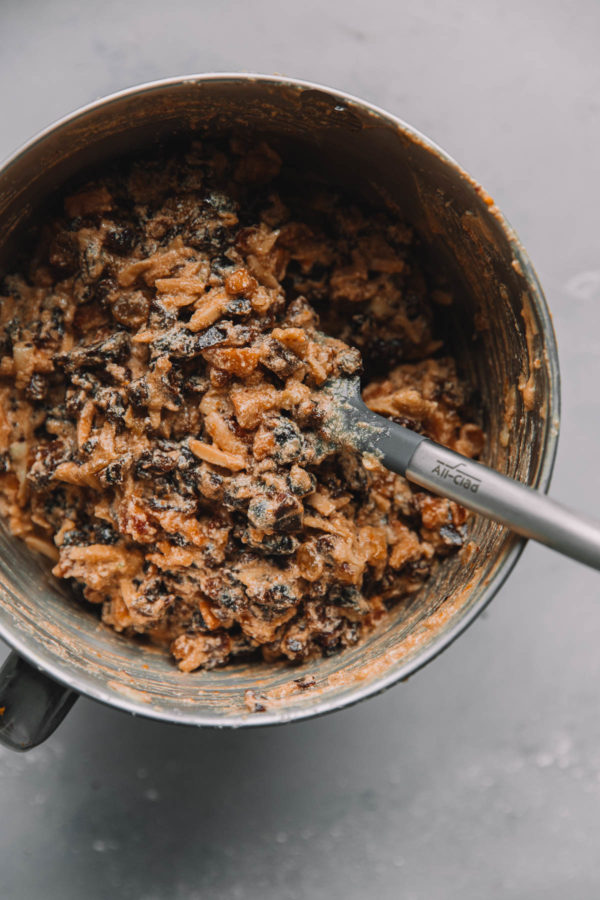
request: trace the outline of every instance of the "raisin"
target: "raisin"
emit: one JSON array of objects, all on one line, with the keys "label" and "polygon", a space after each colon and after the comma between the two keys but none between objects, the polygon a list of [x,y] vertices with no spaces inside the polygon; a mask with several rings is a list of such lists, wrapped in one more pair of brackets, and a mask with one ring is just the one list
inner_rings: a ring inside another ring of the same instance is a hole
[{"label": "raisin", "polygon": [[135,244],[135,235],[132,229],[127,226],[117,226],[107,231],[104,240],[104,246],[110,251],[118,255],[123,255],[131,251]]},{"label": "raisin", "polygon": [[209,629],[206,624],[205,620],[200,610],[194,610],[187,628],[188,633],[207,633]]},{"label": "raisin", "polygon": [[302,435],[299,429],[291,420],[281,417],[277,421],[272,431],[275,447],[272,455],[274,460],[281,465],[289,464],[300,458],[302,454],[304,444]]},{"label": "raisin", "polygon": [[336,360],[336,365],[340,373],[344,375],[350,375],[359,374],[362,370],[362,360],[360,352],[355,348],[350,348],[345,351],[340,352]]},{"label": "raisin", "polygon": [[262,607],[267,607],[277,612],[282,611],[296,605],[298,599],[288,585],[278,583],[268,587],[260,592],[258,600]]},{"label": "raisin", "polygon": [[112,422],[118,422],[122,421],[126,411],[121,393],[115,389],[104,389],[97,394],[96,401],[98,406],[105,414],[107,419]]},{"label": "raisin", "polygon": [[288,348],[275,339],[270,338],[266,343],[267,351],[266,355],[262,359],[260,363],[281,378],[286,378],[296,372],[303,365],[301,360]]},{"label": "raisin", "polygon": [[123,465],[119,460],[110,464],[100,471],[98,474],[99,480],[107,485],[121,484],[124,479]]},{"label": "raisin", "polygon": [[299,546],[299,541],[291,535],[284,534],[278,535],[265,535],[262,541],[262,547],[265,553],[276,555],[290,555],[296,552]]},{"label": "raisin", "polygon": [[115,544],[119,539],[119,534],[113,529],[109,523],[103,522],[95,527],[94,532],[95,539],[97,543],[107,545]]},{"label": "raisin", "polygon": [[147,406],[150,396],[149,388],[144,378],[140,378],[129,385],[127,389],[127,395],[131,403],[138,408],[143,408]]},{"label": "raisin", "polygon": [[241,317],[245,317],[251,314],[252,308],[250,300],[243,297],[238,297],[229,302],[226,307],[226,311],[229,315]]},{"label": "raisin", "polygon": [[135,467],[135,474],[137,478],[148,479],[173,471],[177,466],[177,459],[175,455],[158,449],[144,451],[140,456]]},{"label": "raisin", "polygon": [[79,546],[87,544],[89,539],[87,534],[82,529],[72,529],[62,534],[62,547]]},{"label": "raisin", "polygon": [[194,333],[184,328],[175,328],[168,331],[160,338],[154,342],[153,351],[155,355],[168,354],[173,360],[181,360],[192,359],[200,355],[202,351],[218,345],[224,342],[228,333],[221,327],[213,326],[202,332]]},{"label": "raisin", "polygon": [[451,524],[447,524],[440,527],[439,533],[445,544],[454,547],[460,547],[463,543],[463,537],[457,529]]},{"label": "raisin", "polygon": [[[316,678],[312,675],[305,675],[293,680],[294,682],[300,690],[307,690],[316,687]],[[300,642],[295,641],[296,644]]]},{"label": "raisin", "polygon": [[64,277],[76,271],[79,260],[79,251],[76,238],[70,232],[60,231],[53,239],[50,244],[48,252],[48,261],[58,272],[60,277]]},{"label": "raisin", "polygon": [[366,365],[370,374],[383,374],[389,371],[396,366],[401,359],[405,350],[405,341],[399,337],[395,337],[389,339],[377,338],[369,342],[364,349],[364,353]]},{"label": "raisin", "polygon": [[72,452],[69,443],[61,439],[57,439],[47,444],[40,446],[37,451],[35,459],[27,475],[27,479],[37,486],[47,485],[51,480],[58,465],[69,460]]},{"label": "raisin", "polygon": [[135,292],[119,295],[112,304],[111,308],[112,314],[116,321],[128,328],[135,329],[140,327],[146,322],[150,306],[150,302],[140,290]]},{"label": "raisin", "polygon": [[286,477],[287,485],[290,491],[297,496],[303,496],[312,493],[316,490],[317,481],[315,476],[297,465],[293,465]]},{"label": "raisin", "polygon": [[26,396],[33,401],[40,401],[46,396],[48,389],[48,383],[44,376],[39,373],[34,373],[31,377],[25,391]]}]

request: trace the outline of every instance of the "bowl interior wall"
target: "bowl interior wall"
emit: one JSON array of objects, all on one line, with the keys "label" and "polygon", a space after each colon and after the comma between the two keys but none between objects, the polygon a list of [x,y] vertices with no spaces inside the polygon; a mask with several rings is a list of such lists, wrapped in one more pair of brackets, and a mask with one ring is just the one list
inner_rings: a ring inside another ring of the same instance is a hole
[{"label": "bowl interior wall", "polygon": [[[130,96],[121,96],[68,121],[42,138],[0,173],[0,269],[6,272],[49,196],[75,175],[110,160],[189,133],[213,136],[249,132],[260,135],[300,171],[315,169],[356,196],[389,207],[414,225],[429,247],[431,265],[443,264],[453,274],[455,302],[447,318],[451,344],[465,376],[480,393],[488,439],[486,462],[533,485],[544,476],[553,421],[553,368],[548,352],[547,324],[525,263],[481,191],[435,149],[377,112],[319,90],[258,80],[215,79],[164,85]],[[515,553],[515,540],[503,529],[478,517],[471,522],[472,539],[481,550],[469,558],[457,556],[446,561],[418,595],[398,607],[386,623],[355,648],[335,657],[311,662],[298,671],[279,664],[241,664],[207,673],[183,675],[163,653],[138,646],[98,623],[24,546],[4,531],[0,536],[0,621],[14,643],[63,680],[73,679],[91,695],[159,717],[216,724],[238,723],[248,715],[245,691],[266,692],[269,701],[262,721],[275,721],[338,707],[382,686],[385,679],[418,666],[443,637],[465,622]],[[302,674],[314,674],[318,687],[300,691],[292,680]],[[529,380],[535,401],[532,411],[525,408],[521,387]]]}]

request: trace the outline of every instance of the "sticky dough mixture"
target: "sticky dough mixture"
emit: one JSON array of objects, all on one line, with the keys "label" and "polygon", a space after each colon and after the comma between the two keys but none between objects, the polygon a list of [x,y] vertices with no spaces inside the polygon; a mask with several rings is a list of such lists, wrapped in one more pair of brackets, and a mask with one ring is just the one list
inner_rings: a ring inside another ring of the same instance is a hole
[{"label": "sticky dough mixture", "polygon": [[459,549],[465,538],[465,510],[418,490],[371,459],[333,446],[323,434],[322,408],[315,390],[331,375],[357,373],[364,360],[364,398],[371,408],[472,457],[482,449],[483,433],[465,414],[465,392],[432,329],[432,302],[449,303],[447,292],[429,289],[416,261],[414,236],[407,226],[380,213],[365,214],[323,187],[296,186],[281,170],[281,160],[269,147],[234,143],[225,150],[199,146],[118,168],[66,196],[62,211],[46,225],[25,269],[3,281],[0,302],[0,509],[13,533],[54,561],[53,573],[80,585],[86,600],[100,607],[103,622],[128,635],[141,634],[169,650],[183,671],[217,666],[250,652],[297,662],[355,644],[396,603],[419,589],[438,559]]}]

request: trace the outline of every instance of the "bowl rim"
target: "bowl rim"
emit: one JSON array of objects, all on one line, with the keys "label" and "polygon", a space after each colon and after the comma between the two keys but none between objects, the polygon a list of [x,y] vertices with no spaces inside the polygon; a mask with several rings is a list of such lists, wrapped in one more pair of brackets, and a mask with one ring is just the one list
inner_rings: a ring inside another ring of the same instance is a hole
[{"label": "bowl rim", "polygon": [[[488,605],[510,575],[528,540],[514,535],[500,566],[484,587],[481,598],[450,628],[441,632],[421,654],[403,663],[393,664],[385,674],[371,682],[359,684],[342,697],[334,696],[305,707],[267,710],[259,715],[250,713],[228,717],[221,717],[194,708],[165,710],[104,686],[82,672],[72,670],[69,663],[61,660],[46,647],[30,649],[26,638],[2,616],[0,620],[0,637],[15,651],[35,667],[58,682],[91,699],[132,714],[176,724],[223,728],[258,727],[304,720],[337,711],[379,694],[411,676],[437,657],[465,631]],[[362,98],[318,83],[286,76],[236,72],[210,72],[176,76],[140,83],[102,97],[63,116],[42,129],[0,162],[0,173],[5,174],[23,157],[54,132],[100,108],[129,97],[184,85],[222,82],[233,83],[257,82],[299,90],[313,90],[323,92],[345,104],[357,107],[379,118],[437,156],[474,190],[487,196],[477,182],[440,146],[399,117]],[[541,324],[547,353],[549,383],[549,408],[539,470],[534,486],[547,493],[555,464],[560,426],[560,376],[556,338],[550,312],[536,272],[515,231],[498,208],[494,204],[494,217],[503,232],[528,284],[531,300]]]}]

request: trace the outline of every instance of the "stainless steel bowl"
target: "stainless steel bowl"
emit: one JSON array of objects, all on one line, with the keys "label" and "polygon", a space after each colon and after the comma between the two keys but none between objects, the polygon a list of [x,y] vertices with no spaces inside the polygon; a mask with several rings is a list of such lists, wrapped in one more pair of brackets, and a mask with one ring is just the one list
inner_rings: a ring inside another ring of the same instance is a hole
[{"label": "stainless steel bowl", "polygon": [[[458,289],[448,322],[464,372],[481,393],[489,438],[486,461],[505,473],[546,490],[549,485],[557,441],[559,408],[559,372],[553,329],[541,288],[518,239],[487,194],[444,152],[401,120],[359,99],[316,85],[285,78],[234,74],[214,74],[176,78],[135,87],[87,106],[50,127],[6,162],[0,171],[0,266],[9,270],[13,251],[49,196],[74,174],[113,158],[183,134],[214,135],[248,131],[260,135],[299,167],[315,168],[353,193],[392,209],[414,224],[428,245],[432,263],[439,259],[453,271]],[[233,727],[289,722],[337,710],[389,688],[435,657],[476,618],[510,573],[525,543],[493,523],[474,519],[471,534],[478,550],[446,561],[419,594],[398,609],[359,646],[335,657],[311,661],[301,671],[278,664],[237,664],[221,670],[191,674],[180,673],[164,654],[143,648],[103,626],[48,574],[48,566],[5,532],[0,538],[0,634],[15,649],[0,677],[0,707],[5,706],[0,738],[23,750],[45,739],[80,693],[135,714],[190,725]],[[293,680],[300,674],[314,675],[315,687],[301,691]],[[264,711],[253,712],[247,691],[260,696]]]}]

